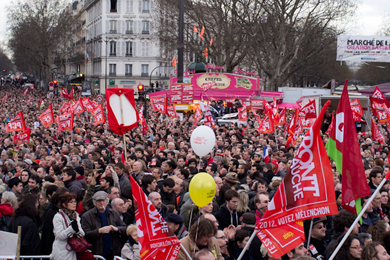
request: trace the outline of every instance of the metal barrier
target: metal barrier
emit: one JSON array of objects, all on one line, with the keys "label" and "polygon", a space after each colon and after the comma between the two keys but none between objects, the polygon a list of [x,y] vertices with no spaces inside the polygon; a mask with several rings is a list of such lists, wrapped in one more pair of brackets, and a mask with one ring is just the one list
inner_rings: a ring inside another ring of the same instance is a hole
[{"label": "metal barrier", "polygon": [[[20,258],[20,260],[25,260],[36,259],[43,260],[50,259],[50,256],[48,255],[42,255],[30,256],[26,255],[26,256],[21,255]],[[102,256],[98,255],[94,255],[95,259],[96,260],[104,260],[106,259]]]}]

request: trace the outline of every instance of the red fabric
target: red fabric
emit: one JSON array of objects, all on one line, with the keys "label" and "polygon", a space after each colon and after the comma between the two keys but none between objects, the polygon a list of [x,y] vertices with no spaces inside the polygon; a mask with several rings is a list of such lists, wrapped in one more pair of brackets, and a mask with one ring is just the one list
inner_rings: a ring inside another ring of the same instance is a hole
[{"label": "red fabric", "polygon": [[279,113],[277,124],[276,122],[276,126],[280,126],[286,124],[286,108],[284,108],[280,114]]},{"label": "red fabric", "polygon": [[103,124],[107,121],[106,120],[104,115],[103,106],[101,103],[98,107],[93,110],[94,120],[94,125],[96,126],[102,124]]},{"label": "red fabric", "polygon": [[350,102],[351,108],[353,112],[359,114],[361,117],[364,114],[361,104],[358,98],[355,99]]},{"label": "red fabric", "polygon": [[4,214],[6,216],[12,216],[12,215],[14,211],[14,210],[10,204],[8,203],[3,203],[5,204],[0,204],[0,217]]},{"label": "red fabric", "polygon": [[144,259],[154,259],[157,255],[159,260],[177,259],[176,258],[180,250],[180,243],[176,236],[170,231],[166,223],[142,190],[136,181],[130,176],[131,185],[133,192],[133,197],[134,201],[138,206],[135,213],[138,231],[143,236],[139,236],[140,252]]},{"label": "red fabric", "polygon": [[26,127],[24,118],[23,113],[21,110],[6,126],[5,128],[6,132],[24,131],[26,130]]},{"label": "red fabric", "polygon": [[56,117],[56,119],[58,127],[58,132],[65,131],[72,131],[73,129],[74,116],[73,112],[69,113],[70,112],[66,112]]},{"label": "red fabric", "polygon": [[91,103],[89,98],[84,98],[83,100],[82,98],[82,103],[87,111],[91,113],[92,111],[93,113],[93,109],[94,109]]},{"label": "red fabric", "polygon": [[139,119],[139,120],[142,130],[143,134],[146,135],[148,130],[148,127],[145,119],[143,115],[144,106],[143,108],[143,105],[138,113]]},{"label": "red fabric", "polygon": [[315,118],[317,117],[317,113],[316,109],[315,100],[312,100],[299,110],[299,112],[298,116],[300,117],[304,117],[306,119],[311,118]]},{"label": "red fabric", "polygon": [[167,112],[168,116],[174,118],[178,118],[178,116],[176,110],[174,106],[167,106]]},{"label": "red fabric", "polygon": [[378,128],[375,122],[371,116],[371,123],[372,135],[372,139],[376,141],[380,141],[378,142],[383,143],[384,141],[383,135],[381,133],[378,129]]},{"label": "red fabric", "polygon": [[128,100],[133,107],[136,112],[136,109],[134,95],[134,90],[132,89],[116,88],[106,89],[107,111],[108,123],[111,130],[115,133],[119,135],[123,135],[128,131],[138,126],[138,114],[136,113],[137,119],[136,117],[135,123],[134,123],[130,125],[119,124],[117,119],[113,111],[109,102],[111,95],[117,94],[118,96],[123,95]]},{"label": "red fabric", "polygon": [[77,102],[75,102],[73,107],[74,113],[78,115],[84,112],[85,110],[83,105],[81,101],[82,101],[80,97]]},{"label": "red fabric", "polygon": [[373,113],[373,115],[375,111],[375,113],[378,117],[379,121],[379,123],[384,123],[388,121],[390,121],[390,113],[386,104],[384,103],[379,103],[375,101],[372,102]]},{"label": "red fabric", "polygon": [[274,132],[274,128],[273,121],[271,118],[271,117],[270,113],[266,113],[266,115],[261,123],[258,128],[258,131],[261,133],[270,133]]},{"label": "red fabric", "polygon": [[167,97],[153,97],[155,98],[150,98],[152,108],[154,111],[158,111],[162,113],[160,114],[167,114]]},{"label": "red fabric", "polygon": [[15,144],[24,143],[28,143],[30,139],[31,129],[27,128],[24,132],[17,134],[14,136],[14,142]]},{"label": "red fabric", "polygon": [[247,121],[247,108],[245,102],[242,107],[237,109],[238,111],[238,120],[241,121]]},{"label": "red fabric", "polygon": [[51,104],[39,117],[39,118],[41,122],[44,127],[45,128],[49,126],[54,123],[54,116],[52,106]]}]

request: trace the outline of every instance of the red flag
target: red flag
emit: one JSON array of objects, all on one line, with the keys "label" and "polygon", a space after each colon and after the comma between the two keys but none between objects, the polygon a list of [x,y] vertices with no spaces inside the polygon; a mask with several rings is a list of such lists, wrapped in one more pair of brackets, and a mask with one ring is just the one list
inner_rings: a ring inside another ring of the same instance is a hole
[{"label": "red flag", "polygon": [[297,125],[298,117],[299,110],[296,110],[294,114],[291,119],[288,129],[288,131],[287,131],[289,135],[287,139],[286,147],[288,148],[290,145],[291,144],[295,129],[296,123]]},{"label": "red flag", "polygon": [[316,118],[317,116],[315,100],[312,100],[300,109],[299,112],[298,116],[300,117],[304,117],[305,119],[312,118]]},{"label": "red flag", "polygon": [[202,117],[202,114],[200,109],[199,106],[197,106],[194,117],[194,126],[196,126],[199,121]]},{"label": "red flag", "polygon": [[65,131],[72,131],[73,129],[74,113],[72,112],[66,112],[62,114],[57,116],[56,119],[58,127],[58,132]]},{"label": "red flag", "polygon": [[204,55],[207,59],[208,53],[208,48],[206,47],[204,51]]},{"label": "red flag", "polygon": [[74,99],[74,86],[72,86],[72,88],[69,94],[70,98],[69,96],[69,99],[72,99],[70,100]]},{"label": "red flag", "polygon": [[141,259],[146,260],[158,259],[161,260],[175,260],[177,257],[180,250],[180,243],[176,236],[170,231],[165,221],[158,212],[135,180],[130,176],[131,185],[133,193],[133,197],[135,202],[138,206],[135,213],[137,226],[137,230],[140,248]]},{"label": "red flag", "polygon": [[29,88],[26,88],[23,94],[25,97],[27,93],[29,89]]},{"label": "red flag", "polygon": [[112,88],[106,90],[107,107],[107,114],[109,126],[111,130],[115,133],[119,135],[124,135],[128,131],[138,126],[138,114],[135,108],[134,89],[118,88]]},{"label": "red flag", "polygon": [[235,98],[226,98],[226,107],[231,108],[233,107],[235,100]]},{"label": "red flag", "polygon": [[25,131],[26,129],[25,121],[24,118],[23,113],[21,110],[6,126],[5,128],[6,132],[12,132],[21,131]]},{"label": "red flag", "polygon": [[279,227],[291,223],[302,220],[329,215],[337,214],[338,212],[335,198],[333,176],[331,165],[324,146],[320,133],[321,124],[325,112],[330,102],[329,100],[323,108],[313,126],[306,134],[293,161],[277,191],[258,225],[259,229]]},{"label": "red flag", "polygon": [[301,103],[303,102],[304,97],[303,96],[299,98],[296,102],[296,103],[301,109],[302,105]]},{"label": "red flag", "polygon": [[205,92],[211,88],[212,87],[216,85],[216,83],[214,82],[210,82],[202,84],[201,88],[205,91],[203,92]]},{"label": "red flag", "polygon": [[167,97],[153,97],[151,98],[150,99],[152,108],[154,111],[158,111],[161,112],[162,115],[167,114]]},{"label": "red flag", "polygon": [[178,116],[176,110],[174,106],[167,106],[167,112],[168,116],[174,118],[178,118]]},{"label": "red flag", "polygon": [[74,112],[74,113],[78,115],[84,112],[85,110],[81,99],[82,98],[78,99],[77,103],[76,101],[74,106],[73,108]]},{"label": "red flag", "polygon": [[371,97],[370,98],[372,108],[372,112],[374,116],[378,116],[377,115],[376,111],[377,112],[374,107],[374,102],[382,104],[386,104],[387,107],[390,107],[390,101],[386,100],[384,97],[384,96],[378,87],[377,85]]},{"label": "red flag", "polygon": [[277,119],[278,117],[278,106],[276,102],[276,100],[277,99],[273,98],[273,103],[272,112],[274,119]]},{"label": "red flag", "polygon": [[203,35],[205,31],[205,30],[204,26],[203,26],[201,31],[199,35],[200,35],[200,37],[202,40],[203,42],[204,38]]},{"label": "red flag", "polygon": [[373,111],[376,111],[372,113],[375,114],[378,116],[379,123],[384,123],[390,120],[390,113],[388,109],[388,108],[385,103],[379,103],[375,101],[372,102]]},{"label": "red flag", "polygon": [[305,236],[303,228],[303,221],[297,221],[297,222],[285,225],[281,227],[275,228],[263,229],[258,231],[257,235],[260,239],[267,250],[272,256],[275,260],[279,258],[301,244],[305,241]]},{"label": "red flag", "polygon": [[211,112],[209,107],[208,105],[205,111],[204,118],[204,125],[214,128],[215,128],[215,123],[211,114]]},{"label": "red flag", "polygon": [[304,118],[300,118],[299,121],[299,125],[303,127],[302,128],[308,129],[309,128],[314,124],[314,119],[307,119],[305,120]]},{"label": "red flag", "polygon": [[27,101],[26,104],[29,104],[30,102],[34,97],[30,97]]},{"label": "red flag", "polygon": [[212,35],[210,42],[210,46],[212,46],[213,42],[213,37]]},{"label": "red flag", "polygon": [[245,102],[242,107],[237,109],[238,113],[238,120],[241,121],[247,121],[247,108]]},{"label": "red flag", "polygon": [[377,85],[371,97],[376,99],[385,100],[384,96],[380,90],[378,86]]},{"label": "red flag", "polygon": [[24,132],[16,134],[14,137],[14,142],[15,144],[24,143],[28,143],[30,139],[31,129],[27,128],[26,129]]},{"label": "red flag", "polygon": [[263,98],[264,113],[266,114],[269,113],[273,114],[272,113],[272,108],[267,101]]},{"label": "red flag", "polygon": [[44,127],[45,128],[49,126],[54,123],[54,116],[52,108],[52,105],[50,105],[39,117],[39,118],[41,122]]},{"label": "red flag", "polygon": [[[261,99],[250,98],[252,99],[250,100],[251,104],[252,110],[255,109],[264,109],[263,102],[263,100]],[[233,102],[234,104],[234,99]]]},{"label": "red flag", "polygon": [[194,32],[197,33],[198,33],[198,30],[195,24],[194,27]]},{"label": "red flag", "polygon": [[68,94],[66,89],[64,87],[60,93],[61,96],[68,99],[72,99],[71,98],[70,94]]},{"label": "red flag", "polygon": [[382,134],[378,129],[376,124],[372,117],[371,118],[371,127],[372,135],[372,139],[381,142],[379,143],[383,143],[384,141],[383,135]]},{"label": "red flag", "polygon": [[146,121],[143,115],[143,109],[144,111],[143,105],[138,113],[140,114],[138,114],[139,116],[139,121],[141,125],[143,134],[146,135],[147,133],[148,128],[147,125]]},{"label": "red flag", "polygon": [[286,108],[284,108],[281,113],[280,113],[278,117],[278,121],[276,125],[276,126],[280,126],[286,124]]},{"label": "red flag", "polygon": [[63,104],[60,109],[59,111],[62,112],[68,111],[66,110],[69,108],[69,104],[70,103],[67,102],[63,103]]},{"label": "red flag", "polygon": [[102,124],[104,124],[106,121],[103,110],[103,105],[101,104],[99,104],[97,108],[95,108],[93,112],[94,118],[94,125],[96,126]]},{"label": "red flag", "polygon": [[3,99],[3,100],[7,100],[9,98],[8,93],[6,93]]},{"label": "red flag", "polygon": [[94,108],[91,103],[89,98],[84,98],[83,100],[82,98],[82,103],[87,111],[91,113],[92,111],[93,113]]},{"label": "red flag", "polygon": [[300,124],[297,125],[299,126],[296,126],[294,133],[292,137],[292,145],[295,146],[296,146],[297,141],[299,136],[303,131],[303,126]]},{"label": "red flag", "polygon": [[261,123],[258,128],[258,131],[261,133],[270,133],[274,132],[274,126],[273,121],[270,116],[269,113],[266,113],[266,115]]},{"label": "red flag", "polygon": [[334,128],[335,122],[334,112],[332,112],[332,118],[331,123],[328,128],[326,132],[325,133],[325,134],[329,134],[332,130]]},{"label": "red flag", "polygon": [[358,98],[355,99],[350,102],[351,108],[354,113],[356,113],[361,116],[364,114],[361,104]]}]

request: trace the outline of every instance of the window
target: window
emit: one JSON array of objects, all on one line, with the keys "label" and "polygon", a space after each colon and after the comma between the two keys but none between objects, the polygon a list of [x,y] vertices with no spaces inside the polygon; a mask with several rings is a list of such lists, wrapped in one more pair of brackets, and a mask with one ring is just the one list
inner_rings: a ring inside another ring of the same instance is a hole
[{"label": "window", "polygon": [[110,12],[117,12],[117,0],[110,0]]},{"label": "window", "polygon": [[127,20],[126,23],[126,34],[133,34],[133,20]]},{"label": "window", "polygon": [[117,21],[115,20],[110,20],[110,33],[117,33]]},{"label": "window", "polygon": [[132,64],[125,64],[125,76],[132,76]]},{"label": "window", "polygon": [[110,56],[116,56],[116,43],[115,41],[111,41],[110,44]]},{"label": "window", "polygon": [[149,65],[147,64],[142,64],[141,67],[141,76],[144,77],[148,77],[149,75],[149,71],[148,73],[149,69]]},{"label": "window", "polygon": [[142,21],[142,34],[149,34],[149,21]]},{"label": "window", "polygon": [[116,76],[116,64],[109,64],[109,76]]},{"label": "window", "polygon": [[142,57],[148,57],[149,55],[148,56],[149,50],[149,42],[142,42],[142,44],[141,53]]},{"label": "window", "polygon": [[142,3],[142,12],[145,13],[149,13],[150,0],[149,2],[149,0],[143,0]]},{"label": "window", "polygon": [[126,56],[133,56],[133,43],[131,42],[126,42]]}]

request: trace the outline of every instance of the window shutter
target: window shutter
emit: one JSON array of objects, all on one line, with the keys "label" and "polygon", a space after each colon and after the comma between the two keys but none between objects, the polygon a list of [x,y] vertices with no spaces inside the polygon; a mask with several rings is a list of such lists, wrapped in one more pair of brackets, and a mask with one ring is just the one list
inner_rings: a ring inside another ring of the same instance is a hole
[{"label": "window shutter", "polygon": [[150,56],[149,53],[149,42],[146,42],[145,45],[145,56],[148,56],[146,57]]},{"label": "window shutter", "polygon": [[138,10],[139,8],[139,13],[143,12],[142,11],[142,1],[139,0],[138,3],[139,3],[139,7]]},{"label": "window shutter", "polygon": [[107,13],[110,13],[110,0],[106,0],[106,7]]},{"label": "window shutter", "polygon": [[134,1],[132,0],[130,0],[130,4],[129,11],[131,13],[133,13],[133,7]]},{"label": "window shutter", "polygon": [[133,45],[133,57],[134,57],[138,56],[136,54],[136,42],[134,42]]},{"label": "window shutter", "polygon": [[121,1],[119,0],[117,0],[117,13],[120,14],[121,8]]},{"label": "window shutter", "polygon": [[126,42],[122,42],[122,55],[121,56],[125,57],[126,55],[125,49],[126,47]]},{"label": "window shutter", "polygon": [[107,20],[106,23],[106,34],[108,34],[110,29],[110,21]]},{"label": "window shutter", "polygon": [[149,5],[150,11],[149,10],[150,14],[153,10],[153,0],[149,0],[150,2],[150,7]]}]

